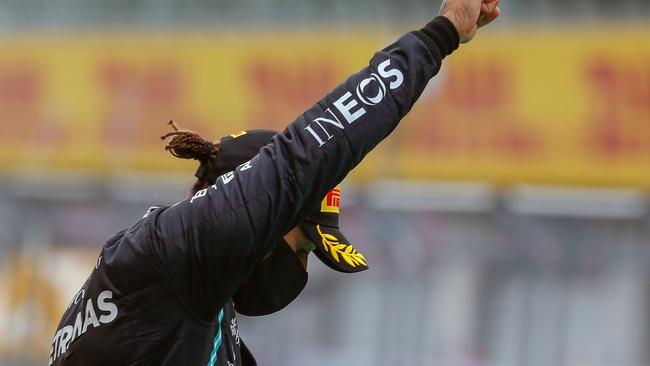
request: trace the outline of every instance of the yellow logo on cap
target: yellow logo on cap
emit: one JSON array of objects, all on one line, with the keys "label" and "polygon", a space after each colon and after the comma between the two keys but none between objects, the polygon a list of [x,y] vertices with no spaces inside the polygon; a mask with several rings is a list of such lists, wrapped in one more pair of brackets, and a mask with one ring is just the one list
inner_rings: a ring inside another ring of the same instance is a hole
[{"label": "yellow logo on cap", "polygon": [[230,135],[232,138],[237,138],[246,134],[248,133],[245,131],[241,131]]},{"label": "yellow logo on cap", "polygon": [[340,214],[340,185],[328,192],[321,204],[321,212],[328,213],[333,213]]},{"label": "yellow logo on cap", "polygon": [[340,262],[339,256],[353,268],[362,265],[367,266],[366,260],[362,253],[359,252],[351,245],[340,243],[338,239],[333,235],[321,231],[320,225],[317,225],[316,228],[318,233],[321,237],[324,251],[331,253],[332,258],[337,262]]}]

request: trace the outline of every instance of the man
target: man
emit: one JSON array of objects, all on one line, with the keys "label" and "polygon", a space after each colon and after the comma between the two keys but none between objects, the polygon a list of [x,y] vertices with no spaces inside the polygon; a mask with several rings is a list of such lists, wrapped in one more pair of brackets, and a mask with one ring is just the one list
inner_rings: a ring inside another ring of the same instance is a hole
[{"label": "man", "polygon": [[[279,310],[295,298],[306,283],[306,254],[313,249],[326,263],[358,270],[367,267],[362,254],[345,260],[339,254],[359,253],[338,235],[337,223],[316,216],[323,213],[323,199],[345,176],[375,146],[392,131],[417,100],[427,83],[438,71],[443,58],[457,48],[459,43],[471,41],[480,26],[490,23],[499,15],[498,0],[445,0],[441,6],[440,15],[420,30],[406,34],[396,42],[375,54],[368,66],[350,77],[278,134],[251,132],[212,144],[187,131],[177,131],[168,146],[173,155],[190,157],[188,145],[200,152],[200,166],[194,197],[169,207],[153,207],[140,221],[110,238],[104,247],[93,271],[64,314],[54,338],[50,358],[50,365],[254,365],[255,361],[241,341],[237,331],[229,326],[235,310],[256,316]],[[236,159],[227,159],[246,147],[253,149]]]}]

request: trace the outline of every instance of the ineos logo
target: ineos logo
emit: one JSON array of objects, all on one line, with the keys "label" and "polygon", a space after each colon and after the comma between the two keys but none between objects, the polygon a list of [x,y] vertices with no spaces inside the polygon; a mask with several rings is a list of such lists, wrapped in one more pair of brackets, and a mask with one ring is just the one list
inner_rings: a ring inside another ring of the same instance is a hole
[{"label": "ineos logo", "polygon": [[339,129],[344,129],[345,125],[340,121],[339,116],[343,117],[347,124],[351,124],[366,113],[366,109],[358,102],[360,102],[368,106],[374,106],[380,103],[387,95],[388,89],[393,90],[401,86],[404,80],[404,76],[402,72],[395,68],[389,68],[392,60],[388,59],[377,65],[377,73],[372,73],[358,83],[355,89],[356,99],[352,92],[347,92],[332,103],[338,113],[334,113],[331,107],[326,110],[327,114],[323,116],[315,118],[305,128],[318,143],[320,148],[323,144],[334,136],[327,130],[325,126],[334,126]]}]

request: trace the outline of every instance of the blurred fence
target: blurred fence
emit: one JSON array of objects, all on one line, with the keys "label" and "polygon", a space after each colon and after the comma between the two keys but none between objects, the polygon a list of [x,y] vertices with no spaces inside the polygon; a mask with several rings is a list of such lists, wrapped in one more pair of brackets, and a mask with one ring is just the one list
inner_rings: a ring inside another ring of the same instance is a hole
[{"label": "blurred fence", "polygon": [[[337,274],[313,259],[310,263],[310,283],[297,301],[278,314],[269,317],[240,319],[242,336],[264,365],[320,365],[343,364],[372,365],[595,365],[649,365],[650,324],[648,320],[650,277],[647,264],[650,259],[650,224],[647,201],[642,202],[639,210],[590,210],[591,216],[551,210],[524,203],[537,196],[553,202],[553,197],[515,193],[497,195],[485,188],[457,185],[441,186],[395,182],[374,184],[360,191],[344,185],[342,226],[348,238],[365,252],[372,270],[356,275]],[[29,186],[4,184],[1,233],[16,232],[11,241],[3,241],[0,250],[0,358],[2,365],[45,364],[53,332],[62,312],[94,264],[103,240],[114,231],[136,221],[149,204],[173,202],[184,188],[176,186],[175,195],[149,184],[131,185],[132,196],[115,194],[123,185],[92,184],[102,189],[91,196],[83,184],[57,185],[46,181]],[[567,194],[558,196],[572,208],[581,201]],[[626,205],[626,200],[609,199],[609,206]],[[611,191],[593,192],[595,202]],[[392,198],[402,204],[390,204]]]},{"label": "blurred fence", "polygon": [[[399,20],[428,20],[435,14],[440,1],[422,0],[308,0],[253,0],[241,1],[219,0],[141,0],[137,1],[115,0],[5,0],[0,3],[0,30],[27,29],[67,29],[81,27],[110,27],[127,26],[134,27],[186,26],[224,24],[240,26],[244,24],[308,24],[321,23],[345,27],[353,27],[359,23],[387,27]],[[618,1],[594,0],[521,0],[501,2],[504,13],[502,22],[514,19],[521,19],[554,23],[559,20],[571,22],[576,20],[585,21],[620,19],[646,19],[650,13],[650,4],[645,0],[622,0]]]}]

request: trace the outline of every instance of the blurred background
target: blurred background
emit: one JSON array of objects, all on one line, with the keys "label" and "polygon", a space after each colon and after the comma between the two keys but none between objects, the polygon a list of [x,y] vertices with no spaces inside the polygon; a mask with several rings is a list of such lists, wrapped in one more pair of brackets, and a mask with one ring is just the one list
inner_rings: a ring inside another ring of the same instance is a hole
[{"label": "blurred background", "polygon": [[[344,181],[342,226],[349,239],[365,252],[372,270],[348,277],[328,270],[315,259],[310,262],[310,282],[300,298],[283,311],[270,317],[240,319],[241,333],[261,365],[490,365],[499,366],[544,365],[650,365],[650,64],[650,3],[646,0],[503,0],[503,18],[447,60],[414,109],[391,136]],[[214,138],[248,128],[282,128],[349,74],[364,66],[373,53],[409,30],[420,28],[437,13],[439,1],[413,0],[0,0],[0,365],[44,365],[60,315],[90,271],[103,243],[111,234],[137,221],[152,204],[171,204],[188,197],[196,164],[170,157],[158,137],[168,131],[167,120]]]}]

